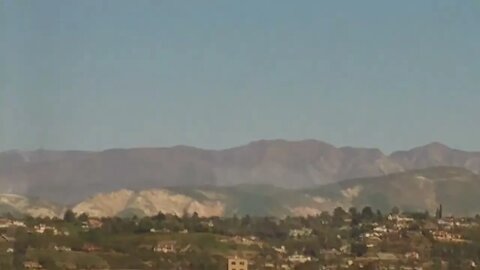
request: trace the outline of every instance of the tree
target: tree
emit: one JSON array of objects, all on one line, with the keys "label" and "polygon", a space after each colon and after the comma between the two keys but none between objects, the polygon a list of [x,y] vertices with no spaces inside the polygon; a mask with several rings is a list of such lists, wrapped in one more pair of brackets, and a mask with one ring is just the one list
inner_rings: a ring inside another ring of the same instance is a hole
[{"label": "tree", "polygon": [[374,216],[375,216],[371,207],[367,206],[368,207],[364,207],[362,211],[362,220],[369,220],[369,221],[373,220]]},{"label": "tree", "polygon": [[150,231],[154,226],[154,225],[151,219],[147,217],[145,217],[140,220],[135,231],[137,233],[146,233],[150,232]]},{"label": "tree", "polygon": [[28,243],[29,241],[27,232],[23,229],[20,229],[16,231],[15,237],[16,241],[15,240],[14,244],[13,263],[14,269],[24,269],[24,265],[23,264],[25,260],[28,247]]},{"label": "tree", "polygon": [[159,213],[153,217],[153,221],[154,220],[159,223],[160,223],[166,220],[166,215],[160,211],[161,212],[157,212]]},{"label": "tree", "polygon": [[78,216],[78,221],[84,222],[88,221],[89,217],[88,214],[84,213],[82,213],[82,214]]},{"label": "tree", "polygon": [[351,253],[355,256],[360,257],[366,254],[368,249],[366,245],[363,243],[352,243],[351,246]]},{"label": "tree", "polygon": [[298,270],[315,270],[319,269],[319,267],[318,263],[314,262],[305,262],[307,263],[300,264],[294,267],[296,268],[293,269]]},{"label": "tree", "polygon": [[382,212],[378,209],[377,208],[376,217],[377,221],[380,222],[383,220],[383,216]]},{"label": "tree", "polygon": [[393,215],[399,215],[400,213],[400,211],[398,207],[396,206],[392,208],[391,213]]},{"label": "tree", "polygon": [[355,226],[359,224],[360,222],[360,218],[361,218],[359,214],[358,213],[357,209],[355,207],[351,207],[350,209],[349,207],[349,213],[351,217],[352,222],[351,223],[352,226]]},{"label": "tree", "polygon": [[252,222],[252,218],[251,220],[250,214],[249,216],[248,214],[244,216],[241,221],[241,225],[243,228],[247,228],[250,227],[250,226]]},{"label": "tree", "polygon": [[343,208],[342,207],[338,207],[334,209],[333,214],[332,221],[334,225],[339,226],[337,225],[342,225],[344,222],[344,220],[347,215],[347,214]]},{"label": "tree", "polygon": [[441,203],[440,205],[436,212],[436,218],[438,219],[442,219],[443,215],[443,208]]},{"label": "tree", "polygon": [[62,269],[58,267],[55,262],[55,259],[50,256],[43,255],[39,257],[39,264],[43,266],[45,269],[54,270],[58,270]]},{"label": "tree", "polygon": [[74,223],[76,220],[76,216],[74,212],[70,209],[68,209],[64,214],[63,220],[68,223]]}]

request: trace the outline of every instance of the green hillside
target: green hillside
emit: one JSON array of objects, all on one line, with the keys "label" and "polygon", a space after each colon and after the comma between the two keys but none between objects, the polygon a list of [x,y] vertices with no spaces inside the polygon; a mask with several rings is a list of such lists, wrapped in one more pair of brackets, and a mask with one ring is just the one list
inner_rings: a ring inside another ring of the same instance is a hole
[{"label": "green hillside", "polygon": [[[420,170],[418,170],[372,178],[365,178],[348,180],[335,184],[320,187],[314,190],[305,191],[312,196],[318,196],[339,202],[359,207],[368,205],[383,211],[389,211],[392,207],[397,206],[406,211],[422,211],[426,210],[433,211],[441,204],[442,204],[446,213],[461,215],[472,215],[480,212],[480,196],[478,196],[480,189],[480,177],[465,169],[452,167],[439,167]],[[351,197],[345,195],[350,191],[355,191]]]}]

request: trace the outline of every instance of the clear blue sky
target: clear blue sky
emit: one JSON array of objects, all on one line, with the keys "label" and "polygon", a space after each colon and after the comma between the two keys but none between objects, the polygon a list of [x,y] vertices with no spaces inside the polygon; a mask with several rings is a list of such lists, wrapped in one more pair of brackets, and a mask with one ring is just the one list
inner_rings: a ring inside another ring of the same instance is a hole
[{"label": "clear blue sky", "polygon": [[205,148],[225,148],[260,139],[283,138],[292,140],[310,138],[323,140],[338,145],[377,147],[387,152],[436,141],[467,150],[480,150],[480,0],[330,1],[251,0],[231,1],[26,1],[4,0],[0,2],[0,149],[76,149],[97,150],[115,147],[190,145]]}]

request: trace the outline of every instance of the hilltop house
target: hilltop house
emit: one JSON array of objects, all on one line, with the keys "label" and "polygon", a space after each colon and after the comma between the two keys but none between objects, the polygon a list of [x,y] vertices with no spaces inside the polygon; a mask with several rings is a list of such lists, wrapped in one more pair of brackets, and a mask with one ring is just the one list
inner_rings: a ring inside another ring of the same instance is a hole
[{"label": "hilltop house", "polygon": [[248,261],[245,259],[239,258],[235,256],[236,257],[230,258],[228,258],[228,263],[227,270],[248,270]]}]

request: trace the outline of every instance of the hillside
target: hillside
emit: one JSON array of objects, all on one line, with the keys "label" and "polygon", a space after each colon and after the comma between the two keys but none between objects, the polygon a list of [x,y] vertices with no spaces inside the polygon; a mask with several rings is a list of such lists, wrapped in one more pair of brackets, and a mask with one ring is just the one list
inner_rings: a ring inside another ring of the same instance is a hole
[{"label": "hillside", "polygon": [[14,216],[18,216],[29,215],[35,217],[61,217],[66,209],[63,207],[44,200],[28,198],[23,196],[11,194],[0,194],[0,214],[4,214],[8,213]]},{"label": "hillside", "polygon": [[264,140],[225,150],[206,150],[185,146],[162,148],[115,149],[98,152],[66,151],[51,151],[41,150],[29,152],[13,151],[0,153],[0,192],[20,194],[30,197],[38,197],[65,204],[74,204],[98,193],[107,193],[122,189],[137,190],[145,190],[172,187],[232,186],[245,184],[268,185],[289,189],[299,189],[337,182],[344,179],[379,176],[415,169],[437,166],[454,166],[466,168],[476,173],[480,172],[480,153],[456,150],[437,143],[432,144],[406,151],[396,152],[389,156],[376,149],[345,147],[338,147],[316,140],[295,141],[275,140],[268,141]]},{"label": "hillside", "polygon": [[308,191],[311,196],[317,201],[331,202],[346,207],[352,206],[361,207],[368,205],[383,211],[390,211],[395,205],[406,211],[420,211],[429,210],[432,214],[441,203],[445,213],[460,215],[472,215],[480,213],[480,176],[462,168],[448,167],[437,167],[427,169],[417,170],[378,177],[347,180]]},{"label": "hillside", "polygon": [[331,211],[336,207],[340,206],[345,208],[371,206],[386,212],[397,206],[406,211],[420,211],[429,210],[432,214],[439,205],[443,204],[445,213],[460,215],[472,215],[480,213],[480,197],[477,193],[480,189],[480,176],[462,168],[448,167],[438,167],[393,174],[381,177],[352,179],[307,190],[290,190],[264,185],[243,185],[232,187],[209,187],[193,189],[189,188],[158,189],[136,192],[124,190],[107,194],[101,194],[91,198],[79,204],[73,209],[77,212],[86,212],[92,215],[102,216],[107,215],[123,215],[127,213],[134,213],[138,215],[154,215],[160,211],[179,215],[197,213],[202,216],[220,216],[243,215],[247,214],[260,216],[313,215],[318,214],[322,211]]},{"label": "hillside", "polygon": [[153,189],[135,192],[130,190],[122,190],[114,192],[96,195],[76,205],[72,210],[77,213],[87,213],[91,216],[128,216],[132,215],[143,216],[150,216],[155,215],[159,212],[174,214],[181,216],[185,214],[191,215],[196,212],[199,216],[209,217],[214,216],[230,216],[234,215],[271,216],[302,215],[296,207],[312,206],[316,203],[303,194],[293,190],[289,190],[267,186],[246,185],[242,186],[217,188],[213,187],[207,187],[195,189],[187,188]]},{"label": "hillside", "polygon": [[27,214],[35,216],[61,216],[66,207],[72,207],[76,213],[87,213],[91,216],[151,216],[160,212],[180,215],[197,213],[201,216],[230,216],[234,215],[271,216],[302,216],[319,214],[323,211],[331,211],[336,207],[340,206],[346,209],[353,206],[359,208],[367,206],[387,212],[396,206],[406,211],[420,211],[429,210],[432,214],[441,203],[446,214],[465,215],[474,215],[480,212],[480,197],[477,193],[480,189],[480,176],[462,168],[450,167],[437,167],[392,174],[380,177],[360,178],[342,181],[303,190],[281,188],[270,185],[252,185],[248,184],[232,186],[177,187],[149,189],[137,191],[126,189],[94,195],[74,205],[60,206],[43,200],[8,194],[0,195],[0,213],[10,212],[15,215]]}]

